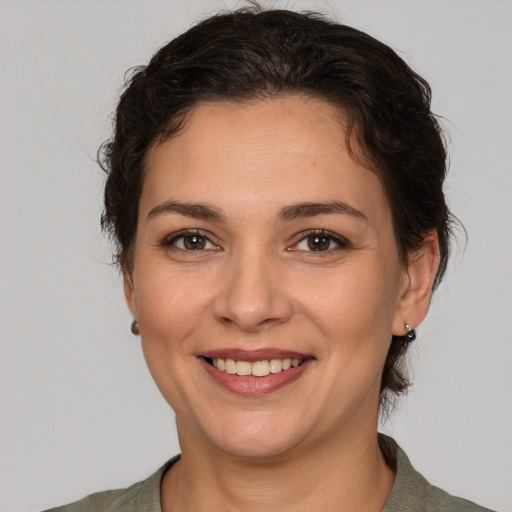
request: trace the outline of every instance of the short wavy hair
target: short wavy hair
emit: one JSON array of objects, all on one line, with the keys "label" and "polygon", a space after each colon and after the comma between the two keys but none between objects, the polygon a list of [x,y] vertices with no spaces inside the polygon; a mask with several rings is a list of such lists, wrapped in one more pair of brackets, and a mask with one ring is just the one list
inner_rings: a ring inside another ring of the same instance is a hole
[{"label": "short wavy hair", "polygon": [[[123,270],[130,271],[138,218],[138,205],[145,173],[144,164],[146,153],[153,143],[166,140],[179,132],[188,113],[201,102],[221,101],[242,102],[290,94],[302,94],[322,99],[340,110],[347,121],[346,137],[350,151],[380,177],[391,208],[396,242],[401,260],[406,265],[408,255],[421,247],[426,233],[437,232],[440,251],[440,263],[433,287],[438,285],[447,268],[452,218],[443,193],[447,156],[441,127],[431,111],[431,90],[427,82],[417,74],[389,47],[363,32],[313,13],[299,13],[286,10],[265,10],[255,4],[248,8],[218,14],[202,21],[158,50],[148,64],[133,69],[120,98],[115,115],[113,135],[99,150],[99,163],[108,175],[105,188],[102,227],[110,235],[115,247],[114,259]],[[408,345],[403,336],[393,336],[383,371],[381,385],[381,405],[387,405],[410,385],[402,360]]]}]

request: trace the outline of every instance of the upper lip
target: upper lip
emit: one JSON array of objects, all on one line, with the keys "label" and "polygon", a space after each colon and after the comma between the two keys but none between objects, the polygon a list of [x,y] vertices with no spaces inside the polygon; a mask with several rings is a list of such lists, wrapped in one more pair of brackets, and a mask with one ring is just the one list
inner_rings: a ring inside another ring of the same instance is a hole
[{"label": "upper lip", "polygon": [[294,351],[272,348],[263,348],[251,350],[236,348],[225,348],[221,349],[215,349],[200,354],[200,356],[213,359],[217,358],[238,360],[252,362],[275,359],[297,359],[304,360],[312,357],[311,355]]}]

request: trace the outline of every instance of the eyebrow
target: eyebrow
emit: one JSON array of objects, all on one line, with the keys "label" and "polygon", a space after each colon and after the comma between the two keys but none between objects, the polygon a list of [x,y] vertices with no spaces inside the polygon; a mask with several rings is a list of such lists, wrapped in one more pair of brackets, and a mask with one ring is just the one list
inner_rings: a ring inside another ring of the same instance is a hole
[{"label": "eyebrow", "polygon": [[[306,202],[289,205],[282,208],[277,215],[277,222],[284,222],[303,218],[307,218],[323,214],[342,214],[347,215],[369,222],[368,218],[360,211],[341,201],[331,201],[323,203],[311,202]],[[148,220],[149,219],[163,213],[175,212],[185,216],[197,219],[210,220],[221,222],[225,222],[226,217],[222,210],[214,206],[204,203],[184,203],[170,200],[154,207],[147,215]]]},{"label": "eyebrow", "polygon": [[175,212],[185,216],[197,219],[211,220],[221,222],[225,220],[225,216],[220,209],[210,205],[202,203],[183,203],[170,200],[155,207],[148,213],[147,218],[149,219],[163,213]]},{"label": "eyebrow", "polygon": [[341,201],[332,201],[324,203],[308,202],[295,204],[282,208],[278,215],[278,221],[289,221],[301,218],[307,218],[322,214],[342,214],[347,215],[369,222],[368,218],[360,211]]}]

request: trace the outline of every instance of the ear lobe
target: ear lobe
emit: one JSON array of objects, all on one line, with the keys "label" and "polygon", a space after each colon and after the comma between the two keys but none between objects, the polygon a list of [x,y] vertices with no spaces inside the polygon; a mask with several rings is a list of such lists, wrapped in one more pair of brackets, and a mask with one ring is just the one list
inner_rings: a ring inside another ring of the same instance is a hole
[{"label": "ear lobe", "polygon": [[128,307],[132,315],[136,319],[138,315],[136,314],[137,310],[133,282],[133,278],[131,274],[127,271],[123,269],[123,283],[125,298]]},{"label": "ear lobe", "polygon": [[407,267],[406,271],[408,276],[407,285],[400,298],[398,306],[393,323],[393,334],[400,336],[404,335],[406,331],[405,324],[409,324],[413,328],[417,327],[424,319],[427,313],[432,293],[432,288],[439,264],[440,260],[440,256],[438,238],[436,231],[432,231],[424,237],[422,247],[418,250],[409,254]]}]

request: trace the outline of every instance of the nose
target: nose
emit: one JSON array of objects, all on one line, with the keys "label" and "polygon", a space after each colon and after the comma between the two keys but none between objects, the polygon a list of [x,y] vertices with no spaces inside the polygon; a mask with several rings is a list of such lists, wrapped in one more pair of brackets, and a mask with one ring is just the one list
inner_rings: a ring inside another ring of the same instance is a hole
[{"label": "nose", "polygon": [[231,259],[226,265],[221,287],[213,302],[213,313],[216,320],[225,324],[236,326],[240,329],[249,332],[257,332],[271,325],[285,322],[293,315],[293,307],[291,298],[286,291],[278,263],[270,258],[263,256],[260,251],[255,251],[251,254],[247,250],[245,253]]}]

